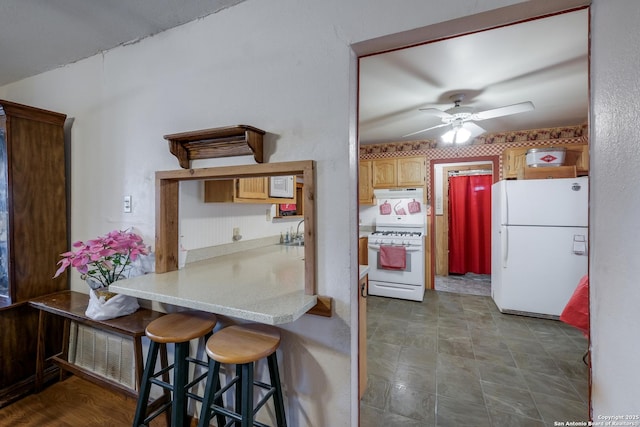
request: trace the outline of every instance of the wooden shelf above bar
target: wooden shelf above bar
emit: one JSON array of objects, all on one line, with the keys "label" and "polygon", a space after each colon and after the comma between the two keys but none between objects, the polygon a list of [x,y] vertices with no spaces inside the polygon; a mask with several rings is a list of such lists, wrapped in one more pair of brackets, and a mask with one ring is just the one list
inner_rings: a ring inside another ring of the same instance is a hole
[{"label": "wooden shelf above bar", "polygon": [[169,151],[177,157],[181,168],[190,169],[191,160],[224,157],[248,155],[253,154],[256,163],[263,163],[263,137],[265,131],[246,125],[238,125],[234,126],[221,127],[168,135],[163,136],[169,143]]}]

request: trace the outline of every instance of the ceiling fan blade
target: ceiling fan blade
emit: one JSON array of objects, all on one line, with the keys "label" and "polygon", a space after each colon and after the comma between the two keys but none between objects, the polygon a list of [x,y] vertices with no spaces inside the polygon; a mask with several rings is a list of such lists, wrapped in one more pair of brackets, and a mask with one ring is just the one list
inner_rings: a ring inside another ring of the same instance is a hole
[{"label": "ceiling fan blade", "polygon": [[486,130],[480,126],[472,122],[468,121],[466,122],[465,122],[463,126],[468,130],[470,131],[473,137],[479,136],[480,135],[486,132]]},{"label": "ceiling fan blade", "polygon": [[418,110],[434,116],[442,118],[449,118],[453,117],[452,115],[444,111],[434,108],[421,108]]},{"label": "ceiling fan blade", "polygon": [[434,129],[450,125],[448,123],[444,123],[442,124],[441,124],[424,129],[411,133],[407,134],[402,136],[402,138],[415,135],[420,133],[428,131]]},{"label": "ceiling fan blade", "polygon": [[471,118],[473,120],[480,121],[499,117],[509,115],[530,111],[536,109],[531,101],[527,101],[520,103],[501,107],[483,111],[473,114]]}]

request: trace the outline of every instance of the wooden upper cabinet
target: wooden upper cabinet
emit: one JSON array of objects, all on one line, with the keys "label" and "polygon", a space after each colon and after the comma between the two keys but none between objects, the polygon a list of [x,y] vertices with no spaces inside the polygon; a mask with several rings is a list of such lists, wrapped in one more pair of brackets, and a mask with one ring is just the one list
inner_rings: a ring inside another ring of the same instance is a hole
[{"label": "wooden upper cabinet", "polygon": [[426,163],[424,157],[407,157],[401,158],[373,160],[372,166],[373,188],[391,188],[396,187],[419,186],[425,185],[425,181]]},{"label": "wooden upper cabinet", "polygon": [[252,199],[268,199],[268,177],[257,177],[255,178],[242,178],[237,180],[237,198]]},{"label": "wooden upper cabinet", "polygon": [[[541,146],[531,147],[508,148],[503,151],[503,179],[516,179],[519,175],[523,177],[523,172],[526,167],[526,154],[529,149],[534,148],[544,148]],[[580,176],[586,176],[589,172],[589,155],[588,144],[550,144],[549,147],[562,147],[566,148],[564,166],[575,166],[577,175]]]},{"label": "wooden upper cabinet", "polygon": [[503,179],[517,178],[518,171],[523,169],[526,165],[526,152],[529,148],[508,148],[503,151]]},{"label": "wooden upper cabinet", "polygon": [[204,202],[209,203],[223,202],[226,203],[253,203],[276,204],[282,203],[289,204],[295,204],[297,198],[295,190],[292,198],[279,198],[269,197],[269,177],[252,177],[248,178],[240,178],[216,180],[207,180],[204,184]]},{"label": "wooden upper cabinet", "polygon": [[380,159],[378,160],[373,160],[372,167],[372,180],[373,188],[382,188],[397,187],[397,159]]},{"label": "wooden upper cabinet", "polygon": [[373,190],[372,173],[372,160],[361,160],[359,167],[359,203],[362,205],[370,205],[374,204]]},{"label": "wooden upper cabinet", "polygon": [[397,174],[398,186],[421,186],[425,184],[425,176],[426,162],[423,157],[412,157],[408,158],[397,158]]}]

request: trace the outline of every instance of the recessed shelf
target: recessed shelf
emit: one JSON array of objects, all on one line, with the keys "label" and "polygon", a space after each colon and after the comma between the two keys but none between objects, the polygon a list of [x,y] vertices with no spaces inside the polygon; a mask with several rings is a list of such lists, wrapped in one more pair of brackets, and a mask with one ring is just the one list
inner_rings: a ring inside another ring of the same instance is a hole
[{"label": "recessed shelf", "polygon": [[263,136],[266,132],[257,128],[245,125],[232,126],[200,130],[174,134],[163,136],[169,143],[169,150],[178,160],[181,167],[185,169],[191,169],[191,160],[248,155],[253,154],[256,163],[263,163]]},{"label": "recessed shelf", "polygon": [[276,215],[272,217],[274,218],[272,219],[276,220],[295,219],[299,219],[304,217],[304,215],[286,215],[284,216],[280,215]]}]

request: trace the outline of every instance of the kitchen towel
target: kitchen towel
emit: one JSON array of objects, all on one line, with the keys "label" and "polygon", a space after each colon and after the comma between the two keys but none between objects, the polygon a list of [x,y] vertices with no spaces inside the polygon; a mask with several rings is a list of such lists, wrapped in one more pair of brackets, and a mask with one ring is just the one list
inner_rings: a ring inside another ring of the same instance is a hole
[{"label": "kitchen towel", "polygon": [[380,245],[380,255],[379,260],[381,268],[386,269],[404,270],[406,267],[406,248],[403,246],[386,246]]}]

